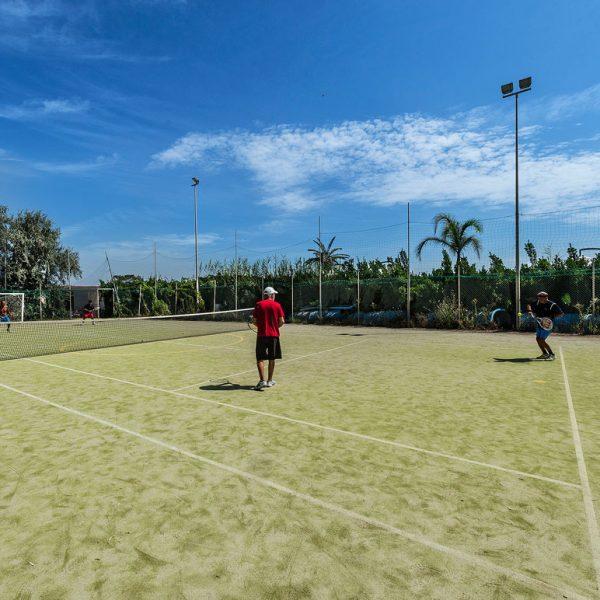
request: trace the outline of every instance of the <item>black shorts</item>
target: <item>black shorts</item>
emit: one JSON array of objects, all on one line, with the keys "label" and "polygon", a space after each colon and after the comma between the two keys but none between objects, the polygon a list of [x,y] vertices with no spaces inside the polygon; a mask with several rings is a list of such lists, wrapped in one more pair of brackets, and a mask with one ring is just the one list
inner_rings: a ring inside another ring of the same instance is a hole
[{"label": "black shorts", "polygon": [[282,358],[281,346],[279,337],[257,337],[256,346],[256,357],[257,361],[280,359]]}]

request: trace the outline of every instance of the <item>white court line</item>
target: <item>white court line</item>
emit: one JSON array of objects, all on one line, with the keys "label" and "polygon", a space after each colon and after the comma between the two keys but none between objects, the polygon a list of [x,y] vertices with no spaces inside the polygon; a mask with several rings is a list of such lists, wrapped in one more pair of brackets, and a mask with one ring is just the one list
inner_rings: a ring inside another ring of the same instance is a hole
[{"label": "white court line", "polygon": [[592,554],[592,558],[596,576],[596,586],[600,593],[600,533],[597,518],[595,512],[593,496],[590,485],[587,472],[583,450],[570,387],[562,347],[560,346],[559,351],[564,382],[565,393],[568,407],[575,450],[584,503],[585,511]]},{"label": "white court line", "polygon": [[[256,366],[254,368],[235,373],[232,373],[221,376],[211,378],[211,379],[176,388],[170,391],[179,391],[191,388],[215,381],[215,380],[226,379],[244,374],[250,373],[256,371]],[[368,340],[360,340],[358,341],[345,344],[336,347],[315,352],[295,357],[295,358],[281,360],[280,363],[287,363],[299,360],[321,354],[341,349],[350,346],[362,343]]]},{"label": "white court line", "polygon": [[297,424],[320,430],[331,432],[372,442],[409,450],[428,455],[504,472],[521,477],[534,479],[571,488],[579,489],[581,485],[573,483],[508,468],[493,464],[482,462],[445,453],[418,447],[359,433],[268,412],[209,399],[194,395],[129,381],[95,373],[42,361],[37,359],[24,359],[32,362],[85,375],[117,382],[161,393],[165,393],[206,403],[224,407],[237,411],[244,412]]},{"label": "white court line", "polygon": [[435,551],[510,578],[533,589],[554,595],[560,598],[572,598],[576,600],[589,600],[573,591],[566,590],[506,567],[501,566],[475,555],[436,542],[424,536],[404,530],[384,522],[282,485],[273,481],[191,452],[156,438],[151,437],[104,419],[45,399],[2,383],[0,387],[47,405],[134,437],[154,445],[245,479],[324,509],[350,519],[359,521]]}]

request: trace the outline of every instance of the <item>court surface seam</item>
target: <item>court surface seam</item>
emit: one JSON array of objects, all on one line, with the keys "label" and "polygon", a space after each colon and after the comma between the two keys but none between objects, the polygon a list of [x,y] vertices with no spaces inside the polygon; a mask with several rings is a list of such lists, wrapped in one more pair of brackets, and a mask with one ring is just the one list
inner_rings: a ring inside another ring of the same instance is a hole
[{"label": "court surface seam", "polygon": [[236,410],[305,426],[360,439],[446,459],[503,472],[520,477],[529,478],[580,490],[581,485],[532,473],[523,472],[513,469],[432,450],[422,448],[376,437],[286,416],[205,398],[191,394],[156,387],[113,377],[55,364],[35,359],[24,359],[31,362],[73,372],[129,385],[156,392],[170,394]]},{"label": "court surface seam", "polygon": [[572,433],[581,485],[586,517],[590,544],[592,553],[592,559],[595,571],[597,589],[600,593],[600,535],[597,518],[595,512],[593,496],[589,481],[581,439],[569,382],[562,347],[560,345],[559,352],[564,382],[565,393],[571,425]]},{"label": "court surface seam", "polygon": [[566,590],[509,568],[498,565],[480,557],[439,543],[424,536],[406,531],[378,519],[373,518],[285,486],[276,482],[191,452],[158,439],[140,433],[99,417],[74,409],[15,388],[6,384],[0,383],[0,387],[47,405],[126,434],[196,461],[200,462],[293,497],[353,520],[362,522],[378,529],[389,532],[409,541],[455,558],[461,561],[470,563],[510,578],[530,588],[564,598],[572,598],[576,600],[590,600],[574,591]]}]

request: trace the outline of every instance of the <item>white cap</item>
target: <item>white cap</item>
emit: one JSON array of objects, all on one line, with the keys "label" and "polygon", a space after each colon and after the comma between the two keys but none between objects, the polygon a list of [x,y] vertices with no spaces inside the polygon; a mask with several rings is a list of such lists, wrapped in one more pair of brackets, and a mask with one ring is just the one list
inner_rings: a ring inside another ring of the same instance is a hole
[{"label": "white cap", "polygon": [[263,290],[263,295],[273,295],[278,293],[273,287],[269,286]]}]

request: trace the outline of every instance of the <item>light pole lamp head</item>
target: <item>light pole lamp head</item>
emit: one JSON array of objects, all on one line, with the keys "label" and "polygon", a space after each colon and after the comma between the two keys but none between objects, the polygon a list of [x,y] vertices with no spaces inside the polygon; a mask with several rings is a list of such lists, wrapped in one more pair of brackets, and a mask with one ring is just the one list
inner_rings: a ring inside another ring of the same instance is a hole
[{"label": "light pole lamp head", "polygon": [[532,77],[530,76],[519,80],[519,86],[520,90],[525,90],[530,88],[532,84]]},{"label": "light pole lamp head", "polygon": [[196,177],[192,177],[192,187],[194,187],[198,185],[199,183],[199,179]]},{"label": "light pole lamp head", "polygon": [[511,82],[501,85],[501,91],[502,95],[506,95],[512,93],[514,88],[513,83]]}]

